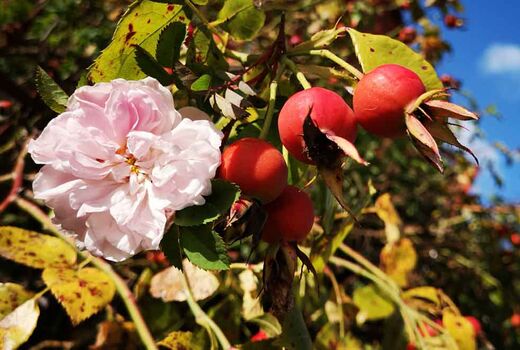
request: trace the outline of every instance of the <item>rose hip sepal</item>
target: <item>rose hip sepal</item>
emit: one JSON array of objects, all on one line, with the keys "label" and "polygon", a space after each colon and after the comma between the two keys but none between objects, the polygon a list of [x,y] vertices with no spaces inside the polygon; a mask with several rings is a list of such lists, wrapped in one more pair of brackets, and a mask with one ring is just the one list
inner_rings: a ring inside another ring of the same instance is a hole
[{"label": "rose hip sepal", "polygon": [[414,72],[405,67],[394,64],[384,64],[367,73],[360,81],[355,89],[353,101],[355,116],[358,123],[369,132],[381,137],[397,138],[406,134],[410,137],[419,152],[442,173],[443,169],[442,160],[436,140],[450,144],[469,153],[476,159],[473,152],[459,142],[448,126],[448,117],[460,120],[475,120],[479,117],[474,113],[460,106],[442,99],[449,96],[443,89],[427,91],[419,76]]}]

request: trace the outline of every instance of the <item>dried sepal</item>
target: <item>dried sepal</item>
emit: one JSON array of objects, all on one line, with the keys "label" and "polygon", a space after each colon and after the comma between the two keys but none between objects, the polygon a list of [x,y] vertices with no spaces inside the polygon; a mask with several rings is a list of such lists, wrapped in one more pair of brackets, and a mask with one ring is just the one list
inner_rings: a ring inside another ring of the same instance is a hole
[{"label": "dried sepal", "polygon": [[472,112],[465,108],[456,104],[447,101],[441,100],[429,100],[424,102],[425,108],[429,113],[433,117],[437,119],[447,118],[451,118],[459,120],[477,120],[480,118],[476,113]]},{"label": "dried sepal", "polygon": [[450,96],[447,94],[445,89],[433,89],[435,90],[430,90],[426,92],[421,95],[416,99],[406,106],[405,111],[406,114],[411,114],[415,112],[419,107],[422,104],[427,101],[431,100],[435,97],[446,97]]},{"label": "dried sepal", "polygon": [[428,130],[413,114],[406,113],[405,118],[406,125],[408,134],[412,140],[414,144],[420,153],[442,173],[444,169],[443,168],[442,159],[440,154],[439,149],[435,140]]},{"label": "dried sepal", "polygon": [[436,139],[449,144],[469,153],[475,160],[478,166],[480,164],[475,154],[467,147],[461,144],[453,133],[450,129],[447,124],[437,123],[430,123],[425,125],[432,136]]},{"label": "dried sepal", "polygon": [[331,168],[319,168],[319,171],[324,181],[327,186],[342,208],[349,213],[355,222],[359,223],[352,209],[348,205],[345,200],[343,196],[343,173],[341,168],[329,169]]},{"label": "dried sepal", "polygon": [[329,140],[333,142],[342,150],[345,155],[353,159],[360,164],[367,166],[369,163],[362,158],[359,153],[354,144],[349,141],[348,140],[338,136],[325,134],[327,135],[326,136]]}]

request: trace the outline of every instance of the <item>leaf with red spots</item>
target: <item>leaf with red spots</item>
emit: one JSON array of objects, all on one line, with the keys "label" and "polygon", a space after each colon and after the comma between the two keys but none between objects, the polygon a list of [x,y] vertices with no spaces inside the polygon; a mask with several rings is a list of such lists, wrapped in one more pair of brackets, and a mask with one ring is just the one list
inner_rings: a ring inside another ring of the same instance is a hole
[{"label": "leaf with red spots", "polygon": [[43,271],[42,278],[53,294],[63,307],[64,307],[72,322],[75,325],[88,318],[102,309],[112,300],[115,292],[115,286],[111,279],[101,270],[94,268],[84,268],[77,270],[65,267],[63,268],[48,268]]},{"label": "leaf with red spots", "polygon": [[90,68],[88,78],[93,82],[110,81],[116,78],[135,79],[145,78],[145,74],[140,70],[135,58],[135,47],[139,46],[155,57],[158,42],[162,30],[171,23],[176,22],[188,23],[188,21],[181,5],[177,5],[153,2],[148,0],[134,2],[125,13],[119,22],[112,39],[111,43],[103,51]]},{"label": "leaf with red spots", "polygon": [[356,55],[364,72],[368,72],[381,65],[386,64],[397,64],[405,67],[417,73],[423,82],[427,90],[439,89],[443,88],[443,84],[438,77],[432,65],[425,60],[422,56],[414,51],[405,44],[399,41],[383,35],[377,35],[359,32],[349,27],[348,31],[352,39],[354,46]]},{"label": "leaf with red spots", "polygon": [[7,226],[2,226],[0,229],[0,256],[34,268],[42,268],[62,266],[70,266],[75,265],[77,256],[75,249],[65,242],[58,238],[15,227]]},{"label": "leaf with red spots", "polygon": [[3,318],[14,310],[20,305],[33,296],[33,293],[25,290],[23,286],[13,283],[0,283],[0,319]]}]

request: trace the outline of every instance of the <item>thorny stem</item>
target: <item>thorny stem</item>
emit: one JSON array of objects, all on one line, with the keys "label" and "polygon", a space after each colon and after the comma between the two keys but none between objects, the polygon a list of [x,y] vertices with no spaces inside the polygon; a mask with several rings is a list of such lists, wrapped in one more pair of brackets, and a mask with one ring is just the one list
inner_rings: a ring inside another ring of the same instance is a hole
[{"label": "thorny stem", "polygon": [[220,344],[223,349],[227,350],[231,348],[231,345],[226,337],[222,331],[218,326],[202,309],[195,300],[192,293],[189,283],[185,274],[183,273],[182,283],[187,299],[188,304],[192,312],[195,317],[196,322],[203,327],[214,333]]},{"label": "thorny stem", "polygon": [[316,50],[311,50],[305,53],[310,55],[323,57],[328,59],[337,64],[350,73],[359,80],[363,77],[364,74],[356,68],[347,62],[342,59],[331,51],[324,49],[320,49]]},{"label": "thorny stem", "polygon": [[274,115],[275,105],[277,95],[278,81],[283,73],[286,65],[282,62],[281,66],[279,67],[275,78],[271,81],[270,85],[269,100],[264,122],[259,138],[262,139],[266,139],[268,135],[272,121],[273,115]]},{"label": "thorny stem", "polygon": [[28,213],[41,223],[42,227],[75,248],[80,256],[85,259],[91,259],[92,264],[107,274],[112,280],[119,295],[123,301],[139,335],[143,344],[147,350],[158,350],[154,340],[139,310],[134,296],[123,279],[112,269],[111,265],[100,258],[94,257],[87,252],[77,250],[77,248],[71,240],[62,234],[62,232],[54,225],[49,217],[39,207],[25,199],[19,197],[14,200],[18,207]]},{"label": "thorny stem", "polygon": [[304,89],[308,89],[312,87],[304,75],[301,71],[299,71],[297,67],[293,61],[286,57],[282,57],[282,63],[286,65],[295,75],[297,79],[301,85]]}]

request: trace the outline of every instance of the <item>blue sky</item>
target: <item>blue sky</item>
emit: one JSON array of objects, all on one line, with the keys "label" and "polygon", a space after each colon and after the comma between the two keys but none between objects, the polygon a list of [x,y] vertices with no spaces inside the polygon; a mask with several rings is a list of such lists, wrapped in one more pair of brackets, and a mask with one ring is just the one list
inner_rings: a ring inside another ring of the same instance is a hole
[{"label": "blue sky", "polygon": [[[462,89],[471,92],[482,108],[492,104],[496,105],[501,115],[498,119],[488,115],[482,115],[481,128],[489,143],[501,142],[511,149],[520,150],[520,27],[519,23],[520,9],[520,0],[462,0],[465,10],[462,16],[466,21],[465,29],[454,30],[444,29],[444,37],[452,44],[453,52],[446,55],[437,69],[439,74],[448,73],[462,80],[463,84]],[[481,171],[474,190],[483,195],[486,203],[495,193],[510,202],[520,203],[520,162],[518,158],[513,166],[508,167],[504,158],[498,151],[494,151],[488,144],[479,141],[473,145],[479,158],[495,159],[497,172],[504,178],[506,184],[501,188],[497,187],[488,171]],[[454,99],[459,102],[467,101],[461,95]],[[437,14],[439,22],[443,16]]]}]

